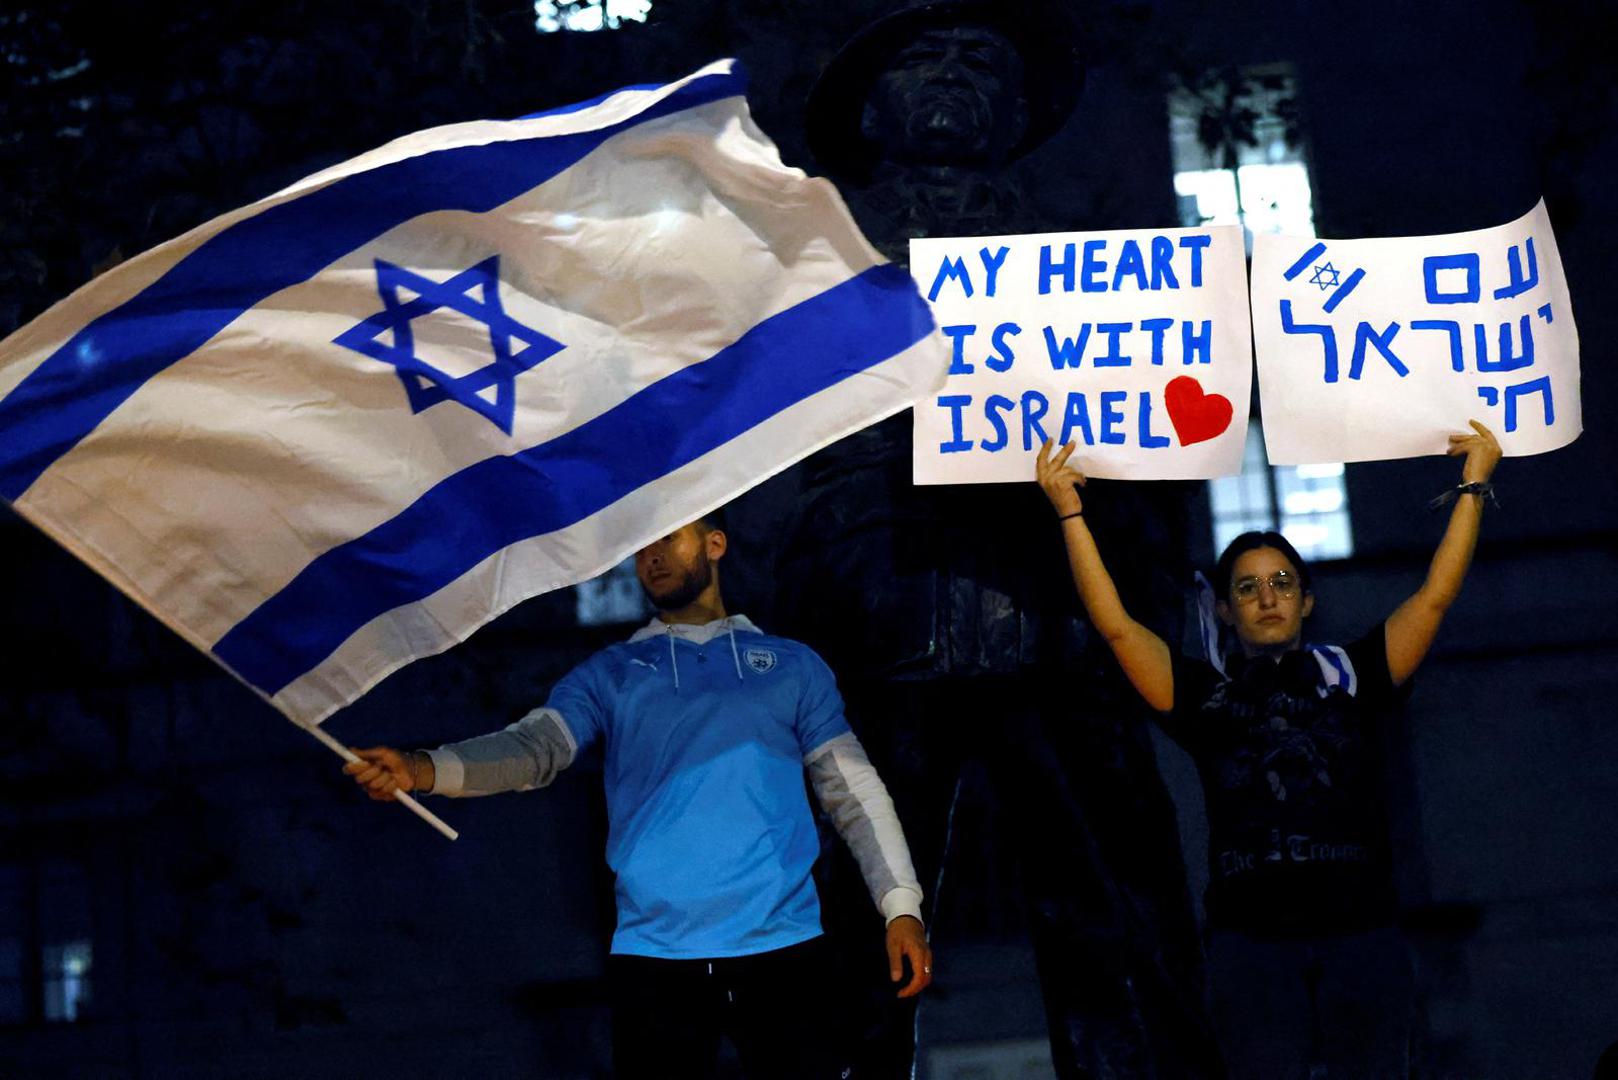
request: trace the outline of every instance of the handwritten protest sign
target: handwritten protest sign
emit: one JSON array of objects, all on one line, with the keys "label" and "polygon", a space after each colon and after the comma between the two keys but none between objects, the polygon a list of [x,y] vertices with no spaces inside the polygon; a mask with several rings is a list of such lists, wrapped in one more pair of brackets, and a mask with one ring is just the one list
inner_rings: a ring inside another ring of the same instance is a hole
[{"label": "handwritten protest sign", "polygon": [[1242,237],[1235,227],[911,240],[910,267],[953,353],[944,387],[914,406],[914,479],[917,484],[1025,482],[1034,476],[1034,459],[1045,437],[1077,443],[1074,462],[1090,476],[1135,479],[1205,478],[1239,472],[1246,431],[1251,378],[1250,333]]},{"label": "handwritten protest sign", "polygon": [[1445,453],[1449,433],[1466,431],[1469,417],[1491,426],[1507,455],[1535,454],[1567,445],[1581,433],[1577,334],[1556,241],[1542,203],[1523,218],[1502,227],[1448,235],[1343,241],[1256,235],[1252,269],[1254,329],[1266,445],[1272,464],[1297,464],[1396,458]]}]

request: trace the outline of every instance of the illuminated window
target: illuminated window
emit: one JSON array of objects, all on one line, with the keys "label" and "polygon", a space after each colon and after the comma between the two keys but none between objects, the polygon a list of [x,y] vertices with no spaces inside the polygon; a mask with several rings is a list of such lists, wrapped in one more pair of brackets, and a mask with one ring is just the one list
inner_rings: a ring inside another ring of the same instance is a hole
[{"label": "illuminated window", "polygon": [[1352,534],[1341,464],[1268,467],[1261,428],[1257,420],[1251,422],[1241,475],[1211,480],[1209,486],[1215,556],[1243,531],[1281,531],[1304,558],[1312,560],[1345,558],[1353,553]]},{"label": "illuminated window", "polygon": [[534,7],[536,29],[543,34],[561,31],[591,32],[606,29],[617,29],[625,21],[644,23],[651,9],[651,0],[554,0],[536,0]]},{"label": "illuminated window", "polygon": [[76,860],[51,858],[44,861],[0,865],[0,1024],[37,1022],[68,1023],[83,1019],[91,1001],[92,960],[90,882],[86,865]]},{"label": "illuminated window", "polygon": [[[1249,253],[1254,233],[1315,236],[1312,188],[1298,119],[1296,77],[1287,64],[1209,72],[1194,85],[1180,85],[1170,96],[1170,136],[1181,225],[1241,225]],[[1345,558],[1352,554],[1352,532],[1341,464],[1268,467],[1261,427],[1256,419],[1251,425],[1241,476],[1216,479],[1209,484],[1215,554],[1242,531],[1271,529],[1282,532],[1304,557],[1314,559]]]},{"label": "illuminated window", "polygon": [[44,1000],[44,1018],[48,1021],[73,1021],[78,1019],[82,1008],[89,1001],[92,948],[90,941],[81,940],[47,947],[43,950]]},{"label": "illuminated window", "polygon": [[1289,64],[1210,73],[1193,86],[1180,86],[1170,96],[1170,134],[1180,219],[1183,226],[1241,224],[1249,253],[1253,232],[1314,236],[1312,190],[1296,118],[1296,85]]},{"label": "illuminated window", "polygon": [[634,561],[631,557],[594,579],[579,584],[575,590],[577,623],[582,626],[592,626],[639,622],[648,617],[649,608],[634,570]]}]

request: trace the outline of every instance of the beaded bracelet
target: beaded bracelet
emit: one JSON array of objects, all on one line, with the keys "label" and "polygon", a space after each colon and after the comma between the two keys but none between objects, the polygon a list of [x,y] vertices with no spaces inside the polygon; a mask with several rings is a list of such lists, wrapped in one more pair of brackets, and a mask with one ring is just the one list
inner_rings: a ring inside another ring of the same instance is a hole
[{"label": "beaded bracelet", "polygon": [[1440,494],[1428,503],[1428,510],[1436,510],[1456,500],[1462,495],[1470,494],[1479,496],[1485,503],[1500,507],[1493,484],[1486,482],[1472,482],[1461,484]]}]

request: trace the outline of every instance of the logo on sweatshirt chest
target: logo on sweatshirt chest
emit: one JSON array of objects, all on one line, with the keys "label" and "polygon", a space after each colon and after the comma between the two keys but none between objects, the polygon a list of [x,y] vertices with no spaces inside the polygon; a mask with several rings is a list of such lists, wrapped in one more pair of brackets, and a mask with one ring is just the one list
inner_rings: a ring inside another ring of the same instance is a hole
[{"label": "logo on sweatshirt chest", "polygon": [[750,648],[744,651],[744,659],[747,665],[756,673],[761,675],[769,672],[777,666],[777,654],[771,650],[759,648]]}]

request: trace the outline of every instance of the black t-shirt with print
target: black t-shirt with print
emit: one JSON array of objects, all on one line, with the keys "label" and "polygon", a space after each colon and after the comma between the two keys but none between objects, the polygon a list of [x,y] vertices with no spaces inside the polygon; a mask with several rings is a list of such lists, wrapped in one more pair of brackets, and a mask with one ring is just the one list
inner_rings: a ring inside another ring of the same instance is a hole
[{"label": "black t-shirt with print", "polygon": [[1173,709],[1159,718],[1164,730],[1191,754],[1201,775],[1210,827],[1210,883],[1205,897],[1210,925],[1274,938],[1342,933],[1392,924],[1396,910],[1390,859],[1381,748],[1385,720],[1398,709],[1399,697],[1387,668],[1384,628],[1380,626],[1345,649],[1348,663],[1338,679],[1327,681],[1313,652],[1296,649],[1279,659],[1232,657],[1227,678],[1205,661],[1178,655],[1174,661]]}]

